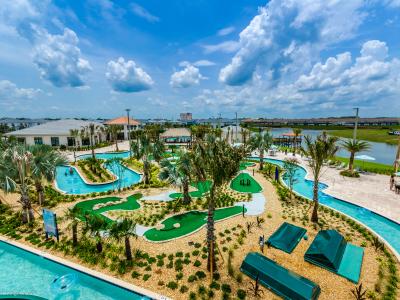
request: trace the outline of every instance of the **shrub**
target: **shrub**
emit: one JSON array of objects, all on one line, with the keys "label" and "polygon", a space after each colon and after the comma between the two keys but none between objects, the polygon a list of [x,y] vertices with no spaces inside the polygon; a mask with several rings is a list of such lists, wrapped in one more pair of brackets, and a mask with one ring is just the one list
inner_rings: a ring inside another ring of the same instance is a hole
[{"label": "shrub", "polygon": [[198,279],[202,279],[206,277],[206,274],[202,271],[197,271],[195,274]]},{"label": "shrub", "polygon": [[183,278],[183,274],[184,273],[180,272],[176,274],[176,280],[179,280]]},{"label": "shrub", "polygon": [[141,274],[136,271],[133,271],[131,275],[132,278],[135,279],[139,278],[141,275]]},{"label": "shrub", "polygon": [[218,290],[220,289],[220,284],[218,282],[214,281],[208,286],[213,289]]},{"label": "shrub", "polygon": [[196,293],[192,292],[190,292],[189,297],[190,300],[195,300],[197,298]]},{"label": "shrub", "polygon": [[188,278],[188,282],[191,283],[197,280],[197,279],[196,275],[190,275]]},{"label": "shrub", "polygon": [[151,274],[144,274],[143,277],[143,281],[147,281],[151,276]]},{"label": "shrub", "polygon": [[181,294],[182,293],[186,293],[189,289],[187,286],[183,285],[182,285],[180,289]]},{"label": "shrub", "polygon": [[167,285],[167,287],[173,290],[177,289],[178,288],[178,284],[176,282],[172,281],[170,281]]},{"label": "shrub", "polygon": [[221,289],[223,292],[228,294],[231,293],[231,288],[229,284],[222,284]]},{"label": "shrub", "polygon": [[244,289],[239,289],[237,292],[237,297],[242,300],[246,298],[246,291],[242,290]]},{"label": "shrub", "polygon": [[344,170],[340,172],[340,175],[347,177],[358,178],[360,177],[359,173],[353,170],[353,171],[348,170]]},{"label": "shrub", "polygon": [[201,266],[201,262],[198,260],[197,260],[194,262],[194,266],[197,267]]}]

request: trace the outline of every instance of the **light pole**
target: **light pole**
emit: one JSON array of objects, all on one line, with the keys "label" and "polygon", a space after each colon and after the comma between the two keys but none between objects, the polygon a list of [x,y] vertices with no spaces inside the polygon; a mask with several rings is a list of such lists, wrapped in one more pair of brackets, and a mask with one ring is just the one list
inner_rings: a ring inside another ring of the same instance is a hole
[{"label": "light pole", "polygon": [[129,153],[130,159],[131,157],[131,149],[130,134],[130,118],[129,114],[130,110],[128,107],[127,109],[125,109],[127,113],[127,125],[128,137]]},{"label": "light pole", "polygon": [[358,122],[359,112],[359,108],[354,108],[355,112],[356,110],[355,122],[353,134],[353,140],[355,143],[357,136],[357,132]]}]

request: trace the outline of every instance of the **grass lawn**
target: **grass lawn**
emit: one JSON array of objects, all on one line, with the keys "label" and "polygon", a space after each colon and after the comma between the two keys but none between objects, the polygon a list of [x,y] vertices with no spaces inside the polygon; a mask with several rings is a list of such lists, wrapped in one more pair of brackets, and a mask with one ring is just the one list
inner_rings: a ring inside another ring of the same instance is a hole
[{"label": "grass lawn", "polygon": [[[207,180],[203,182],[195,182],[191,183],[191,186],[195,187],[197,190],[198,191],[193,191],[189,193],[191,197],[197,198],[201,197],[210,190],[211,186],[211,181]],[[178,193],[173,193],[168,196],[172,198],[175,199],[180,198],[182,197],[182,193]]]},{"label": "grass lawn", "polygon": [[[354,163],[355,166],[360,168],[365,171],[373,173],[391,175],[394,171],[394,167],[390,165],[387,165],[379,163],[366,161],[359,160],[355,160]],[[350,158],[336,157],[337,160],[344,162],[348,164]]]},{"label": "grass lawn", "polygon": [[[398,145],[399,137],[394,135],[389,135],[388,133],[389,129],[358,129],[357,132],[357,138],[363,140],[374,142],[379,142],[386,143],[394,145]],[[352,138],[353,136],[353,130],[351,129],[347,129],[343,130],[338,130],[328,131],[328,134],[334,136],[348,138]]]},{"label": "grass lawn", "polygon": [[[253,177],[246,173],[241,173],[235,177],[232,181],[230,185],[230,188],[236,191],[244,193],[257,193],[262,191],[262,188],[257,181],[255,181]],[[249,180],[251,185],[241,185],[239,181],[244,180],[244,183],[246,184],[247,180]]]}]

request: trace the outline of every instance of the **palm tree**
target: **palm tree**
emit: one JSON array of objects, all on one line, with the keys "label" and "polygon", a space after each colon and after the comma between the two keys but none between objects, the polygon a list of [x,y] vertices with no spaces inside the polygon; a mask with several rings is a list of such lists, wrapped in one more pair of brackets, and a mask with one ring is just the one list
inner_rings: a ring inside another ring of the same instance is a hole
[{"label": "palm tree", "polygon": [[225,141],[218,140],[213,136],[208,136],[206,141],[199,142],[197,146],[193,151],[197,151],[193,154],[200,157],[202,161],[200,167],[202,170],[194,173],[201,174],[203,171],[211,181],[210,191],[207,197],[208,199],[207,235],[208,254],[207,267],[211,274],[211,281],[216,267],[214,252],[215,248],[214,220],[215,202],[217,198],[217,194],[222,186],[228,182],[239,171],[240,162],[243,157],[243,153],[242,149],[233,147]]},{"label": "palm tree", "polygon": [[108,229],[108,225],[104,218],[100,216],[95,214],[91,215],[90,214],[86,216],[86,226],[84,230],[85,233],[88,233],[95,239],[96,243],[96,248],[98,253],[101,253],[103,249],[102,238],[102,233]]},{"label": "palm tree", "polygon": [[84,136],[85,137],[89,137],[90,141],[91,150],[92,154],[92,158],[95,159],[95,153],[94,149],[95,147],[95,143],[94,139],[95,135],[99,133],[102,127],[93,123],[91,123],[86,126],[82,127],[82,131],[81,132]]},{"label": "palm tree", "polygon": [[260,132],[252,136],[249,141],[249,145],[250,151],[258,150],[260,154],[260,168],[258,169],[262,170],[263,169],[264,157],[264,151],[268,151],[268,150],[271,146],[273,141],[272,134],[271,136],[268,130],[264,133]]},{"label": "palm tree", "polygon": [[349,171],[353,172],[353,169],[355,154],[359,152],[368,150],[370,149],[370,145],[369,143],[365,141],[353,140],[348,140],[344,142],[341,146],[349,152],[350,152],[349,167]]},{"label": "palm tree", "polygon": [[319,136],[313,141],[310,136],[305,136],[305,141],[306,149],[301,148],[302,153],[310,158],[309,163],[313,177],[313,196],[314,206],[311,220],[314,222],[318,222],[318,211],[319,201],[318,197],[319,185],[319,181],[323,165],[326,160],[334,156],[338,149],[336,143],[338,139],[335,137],[329,137],[324,133]]},{"label": "palm tree", "polygon": [[166,160],[161,161],[161,165],[162,169],[159,174],[159,178],[162,180],[168,180],[172,184],[182,187],[183,193],[183,204],[190,204],[191,198],[189,192],[189,186],[191,177],[192,169],[192,164],[190,154],[187,152],[182,152],[178,154],[178,158],[175,164],[172,164],[169,160],[165,159]]},{"label": "palm tree", "polygon": [[294,136],[294,142],[293,146],[294,152],[293,150],[293,155],[295,155],[297,148],[297,140],[300,135],[302,131],[300,128],[294,128],[292,129]]},{"label": "palm tree", "polygon": [[114,124],[107,126],[107,131],[111,137],[109,138],[115,142],[116,149],[117,153],[119,151],[118,144],[118,134],[123,130],[123,126],[121,125],[117,125]]},{"label": "palm tree", "polygon": [[76,140],[79,135],[80,134],[78,129],[71,129],[70,132],[70,136],[74,138],[73,145],[74,161],[76,164]]},{"label": "palm tree", "polygon": [[73,247],[76,247],[78,243],[77,234],[78,225],[80,221],[79,219],[81,216],[81,210],[76,206],[71,207],[73,208],[68,208],[64,216],[65,216],[66,219],[71,221],[71,224],[70,222],[69,226],[72,230],[72,237]]},{"label": "palm tree", "polygon": [[65,157],[48,145],[32,145],[28,149],[32,155],[31,160],[31,171],[30,175],[34,182],[36,189],[39,205],[42,205],[44,201],[44,194],[43,181],[51,182],[54,180],[56,172],[56,167],[67,163],[67,159]]},{"label": "palm tree", "polygon": [[125,251],[126,259],[129,261],[133,260],[132,259],[132,254],[130,242],[130,237],[136,237],[135,231],[136,225],[136,223],[131,219],[124,218],[122,221],[117,221],[113,223],[110,229],[110,236],[114,239],[119,242],[123,239],[124,239],[125,247]]}]

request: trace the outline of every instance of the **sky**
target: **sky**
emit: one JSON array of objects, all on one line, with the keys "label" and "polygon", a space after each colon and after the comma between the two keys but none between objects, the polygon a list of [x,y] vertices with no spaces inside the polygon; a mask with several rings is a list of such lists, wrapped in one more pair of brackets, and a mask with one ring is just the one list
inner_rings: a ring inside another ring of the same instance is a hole
[{"label": "sky", "polygon": [[236,111],[240,117],[286,117],[291,118],[341,116],[354,115],[353,107],[359,107],[361,117],[382,116],[400,117],[400,0],[272,0],[268,1],[234,0],[168,0],[85,0],[79,1],[55,0],[0,0],[0,117],[67,117],[110,118],[124,115],[124,110],[129,107],[134,118],[178,118],[180,112],[192,112],[194,118],[225,116],[234,117]]}]

